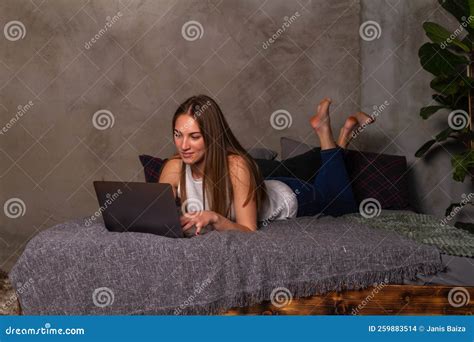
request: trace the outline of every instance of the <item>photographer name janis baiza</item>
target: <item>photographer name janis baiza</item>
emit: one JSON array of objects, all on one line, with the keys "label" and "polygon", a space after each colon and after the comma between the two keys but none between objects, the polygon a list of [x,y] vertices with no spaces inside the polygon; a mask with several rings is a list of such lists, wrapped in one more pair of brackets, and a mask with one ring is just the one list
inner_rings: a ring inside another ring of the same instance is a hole
[{"label": "photographer name janis baiza", "polygon": [[104,206],[100,206],[98,211],[97,211],[89,218],[85,220],[85,226],[88,227],[100,216],[101,216],[103,211],[109,207],[122,193],[121,189],[118,189],[116,193],[115,191],[112,195],[108,194],[106,196],[108,199],[104,202]]}]

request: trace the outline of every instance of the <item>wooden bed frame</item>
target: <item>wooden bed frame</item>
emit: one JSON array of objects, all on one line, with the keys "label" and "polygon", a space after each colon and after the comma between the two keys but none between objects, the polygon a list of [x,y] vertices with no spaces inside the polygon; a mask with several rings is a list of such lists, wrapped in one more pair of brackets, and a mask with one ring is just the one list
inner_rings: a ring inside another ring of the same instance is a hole
[{"label": "wooden bed frame", "polygon": [[[431,286],[409,285],[387,285],[376,291],[374,287],[370,287],[363,290],[356,290],[337,292],[330,292],[325,294],[291,300],[286,306],[276,307],[269,301],[248,307],[230,309],[224,315],[351,315],[355,314],[362,315],[472,315],[474,311],[474,287],[464,287],[453,290],[464,289],[469,293],[470,300],[464,301],[465,305],[454,307],[448,300],[449,293],[456,286]],[[461,302],[455,300],[455,304]]]},{"label": "wooden bed frame", "polygon": [[[474,287],[463,287],[469,294],[470,299],[461,306],[457,307],[451,305],[448,299],[449,292],[456,286],[430,286],[408,285],[387,285],[375,292],[375,288],[371,287],[361,290],[356,290],[337,292],[330,292],[323,295],[312,296],[304,298],[292,299],[286,306],[276,307],[269,301],[247,307],[230,309],[222,315],[355,315],[470,315],[474,314]],[[12,308],[11,313],[21,315],[21,308],[17,301],[15,309]]]}]

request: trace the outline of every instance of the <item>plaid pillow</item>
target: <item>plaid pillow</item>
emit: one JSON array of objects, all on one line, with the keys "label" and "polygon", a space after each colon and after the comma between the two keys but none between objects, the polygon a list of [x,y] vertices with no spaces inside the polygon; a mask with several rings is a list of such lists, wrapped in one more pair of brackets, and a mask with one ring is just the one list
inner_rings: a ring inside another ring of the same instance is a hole
[{"label": "plaid pillow", "polygon": [[146,155],[140,155],[139,157],[140,161],[144,168],[145,178],[146,182],[154,183],[159,181],[161,170],[163,166],[167,159],[163,159]]},{"label": "plaid pillow", "polygon": [[375,198],[380,202],[382,209],[388,209],[401,210],[410,209],[408,187],[406,176],[407,166],[407,162],[405,156],[400,156],[357,151],[353,150],[347,150],[345,156],[347,170],[352,183],[353,193],[358,203],[367,198]]}]

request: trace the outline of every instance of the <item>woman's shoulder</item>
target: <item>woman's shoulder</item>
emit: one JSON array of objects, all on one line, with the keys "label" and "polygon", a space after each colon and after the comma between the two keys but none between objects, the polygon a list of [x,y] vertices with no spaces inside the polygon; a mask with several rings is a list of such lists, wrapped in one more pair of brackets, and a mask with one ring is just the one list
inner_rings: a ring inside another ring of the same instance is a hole
[{"label": "woman's shoulder", "polygon": [[245,159],[243,156],[236,154],[228,154],[227,158],[228,160],[229,165],[234,165],[240,163],[245,163]]},{"label": "woman's shoulder", "polygon": [[169,158],[168,159],[165,163],[165,165],[169,165],[169,167],[175,169],[175,168],[180,170],[182,166],[183,162],[180,156],[178,156],[174,155]]},{"label": "woman's shoulder", "polygon": [[228,158],[228,163],[230,171],[231,170],[238,170],[238,169],[243,167],[246,169],[248,169],[247,161],[246,160],[243,156],[236,154],[229,154],[227,158]]},{"label": "woman's shoulder", "polygon": [[242,178],[248,178],[250,174],[250,170],[246,160],[243,156],[236,154],[230,154],[232,155],[228,155],[228,165],[230,173],[230,175],[234,178],[242,180]]},{"label": "woman's shoulder", "polygon": [[179,182],[182,164],[182,159],[178,157],[173,156],[168,159],[163,166],[161,172],[160,178],[160,182],[163,182],[172,184],[175,186],[177,186]]}]

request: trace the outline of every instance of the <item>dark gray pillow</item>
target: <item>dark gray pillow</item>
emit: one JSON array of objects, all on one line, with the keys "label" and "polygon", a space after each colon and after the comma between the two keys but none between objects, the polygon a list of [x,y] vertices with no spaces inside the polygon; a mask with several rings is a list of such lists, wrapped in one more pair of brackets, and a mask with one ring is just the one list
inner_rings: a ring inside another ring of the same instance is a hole
[{"label": "dark gray pillow", "polygon": [[251,149],[246,149],[252,158],[256,159],[273,160],[277,157],[278,153],[278,152],[275,151],[270,149],[264,148],[249,148]]},{"label": "dark gray pillow", "polygon": [[281,155],[281,159],[283,160],[297,156],[305,153],[313,149],[316,146],[311,146],[309,145],[292,138],[288,137],[282,137],[281,139],[280,137]]}]

